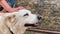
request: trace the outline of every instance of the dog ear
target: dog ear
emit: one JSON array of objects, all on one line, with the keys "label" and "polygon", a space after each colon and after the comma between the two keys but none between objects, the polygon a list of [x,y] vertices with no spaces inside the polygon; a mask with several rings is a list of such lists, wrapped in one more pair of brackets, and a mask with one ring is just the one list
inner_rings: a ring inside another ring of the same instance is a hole
[{"label": "dog ear", "polygon": [[11,23],[15,23],[16,21],[16,15],[11,15],[7,17],[8,21]]}]

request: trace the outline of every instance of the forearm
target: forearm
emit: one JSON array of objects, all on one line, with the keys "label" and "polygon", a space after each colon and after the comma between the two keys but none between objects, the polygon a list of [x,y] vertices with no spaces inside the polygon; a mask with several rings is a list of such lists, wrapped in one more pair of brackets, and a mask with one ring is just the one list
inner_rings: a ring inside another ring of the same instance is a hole
[{"label": "forearm", "polygon": [[8,3],[4,0],[3,0],[0,2],[2,6],[5,10],[10,11],[12,10],[12,6],[11,8]]},{"label": "forearm", "polygon": [[23,7],[12,8],[10,5],[9,7],[9,5],[5,0],[1,0],[0,3],[0,4],[6,11],[13,12],[23,9],[25,8]]}]

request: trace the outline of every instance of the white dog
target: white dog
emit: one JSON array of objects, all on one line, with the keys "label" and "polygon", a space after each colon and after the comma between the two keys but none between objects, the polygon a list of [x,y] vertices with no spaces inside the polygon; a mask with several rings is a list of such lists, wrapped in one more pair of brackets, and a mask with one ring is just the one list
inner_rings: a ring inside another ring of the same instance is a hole
[{"label": "white dog", "polygon": [[23,26],[26,24],[36,24],[40,18],[41,17],[39,17],[36,15],[31,13],[31,11],[24,9],[20,10],[18,12],[8,13],[0,13],[0,34],[23,34],[27,28],[28,27]]}]

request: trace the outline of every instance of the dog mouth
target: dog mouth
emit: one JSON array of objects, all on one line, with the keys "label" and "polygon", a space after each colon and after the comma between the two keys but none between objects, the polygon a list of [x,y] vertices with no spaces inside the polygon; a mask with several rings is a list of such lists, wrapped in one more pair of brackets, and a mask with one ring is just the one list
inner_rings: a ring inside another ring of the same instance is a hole
[{"label": "dog mouth", "polygon": [[35,24],[26,24],[23,26],[28,27],[36,27],[40,24],[36,23],[33,23]]}]

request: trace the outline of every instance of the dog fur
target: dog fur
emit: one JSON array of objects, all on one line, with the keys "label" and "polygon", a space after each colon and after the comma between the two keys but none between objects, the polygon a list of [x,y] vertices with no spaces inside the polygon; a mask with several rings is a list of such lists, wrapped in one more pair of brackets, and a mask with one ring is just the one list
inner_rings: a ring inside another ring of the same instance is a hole
[{"label": "dog fur", "polygon": [[[0,34],[23,34],[27,28],[28,28],[24,26],[24,24],[28,23],[28,24],[32,24],[38,22],[37,15],[31,13],[31,11],[25,9],[22,9],[22,10],[18,10],[18,12],[13,12],[13,13],[0,13]],[[25,15],[27,13],[28,15]],[[11,33],[12,31],[13,33]],[[25,16],[24,15],[25,15]]]}]

